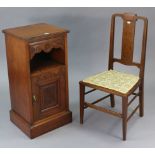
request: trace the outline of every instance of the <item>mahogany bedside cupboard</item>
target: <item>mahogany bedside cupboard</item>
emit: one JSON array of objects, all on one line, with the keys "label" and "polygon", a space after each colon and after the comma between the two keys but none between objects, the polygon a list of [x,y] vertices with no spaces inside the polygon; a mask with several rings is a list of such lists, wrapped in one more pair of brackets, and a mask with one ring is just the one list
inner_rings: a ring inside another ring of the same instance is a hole
[{"label": "mahogany bedside cupboard", "polygon": [[69,31],[58,27],[43,23],[38,24],[30,25],[14,28],[2,30],[5,34],[6,49],[8,69],[9,83],[10,89],[11,103],[10,118],[12,122],[31,138],[34,138],[53,129],[57,128],[66,124],[72,121],[72,114],[69,110],[68,97],[68,62],[67,39],[67,34]]}]

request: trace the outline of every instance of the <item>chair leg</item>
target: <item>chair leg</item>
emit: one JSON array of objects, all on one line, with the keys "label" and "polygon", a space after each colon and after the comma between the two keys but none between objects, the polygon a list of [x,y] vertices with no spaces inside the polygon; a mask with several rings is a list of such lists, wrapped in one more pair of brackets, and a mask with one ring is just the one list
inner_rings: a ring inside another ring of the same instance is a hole
[{"label": "chair leg", "polygon": [[122,97],[122,126],[123,136],[123,140],[126,140],[127,128],[127,107],[128,101],[128,97]]},{"label": "chair leg", "polygon": [[139,99],[139,106],[140,104],[139,112],[139,116],[142,117],[144,116],[144,87],[143,83],[142,83],[139,88],[139,94],[140,92]]},{"label": "chair leg", "polygon": [[84,97],[85,93],[84,95],[85,91],[85,87],[81,82],[80,84],[80,124],[83,124],[84,110]]},{"label": "chair leg", "polygon": [[111,107],[115,107],[115,101],[114,96],[115,95],[111,94],[110,95]]}]

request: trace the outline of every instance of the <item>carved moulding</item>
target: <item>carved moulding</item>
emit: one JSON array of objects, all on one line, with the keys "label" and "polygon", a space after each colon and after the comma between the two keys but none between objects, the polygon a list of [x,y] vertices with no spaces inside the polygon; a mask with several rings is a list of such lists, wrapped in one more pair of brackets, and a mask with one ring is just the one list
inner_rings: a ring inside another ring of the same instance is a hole
[{"label": "carved moulding", "polygon": [[41,52],[42,51],[46,53],[48,53],[54,48],[59,48],[63,50],[64,50],[65,43],[64,38],[64,34],[58,34],[60,35],[56,34],[58,35],[53,35],[51,39],[50,37],[50,39],[38,42],[32,43],[29,44],[30,48],[30,59],[32,59],[35,55],[36,54]]}]

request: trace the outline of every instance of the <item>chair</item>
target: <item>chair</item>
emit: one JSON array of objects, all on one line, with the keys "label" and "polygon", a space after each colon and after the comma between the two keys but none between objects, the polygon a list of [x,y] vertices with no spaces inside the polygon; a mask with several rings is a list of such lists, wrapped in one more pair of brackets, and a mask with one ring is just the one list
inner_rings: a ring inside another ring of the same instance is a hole
[{"label": "chair", "polygon": [[[83,124],[84,110],[89,107],[112,115],[117,117],[122,118],[123,140],[126,140],[127,123],[134,113],[139,109],[139,114],[142,118],[144,114],[144,77],[145,61],[147,34],[148,21],[146,17],[138,16],[136,14],[128,13],[123,14],[113,14],[111,20],[110,46],[109,53],[109,60],[108,71],[103,72],[87,78],[79,82],[80,92],[80,123]],[[133,62],[134,47],[135,29],[137,20],[141,20],[143,24],[142,45],[140,62]],[[123,20],[122,43],[121,58],[114,58],[114,46],[115,26],[115,22],[116,18],[120,18]],[[118,112],[114,111],[114,110],[95,105],[97,103],[109,97],[111,102],[111,107],[115,107],[115,102],[114,95],[120,96],[122,100],[122,111]],[[116,62],[125,65],[138,67],[139,71],[139,75],[140,76],[117,71],[113,69],[114,63]],[[85,102],[85,95],[91,93],[96,90],[101,90],[109,94],[91,103]],[[139,103],[138,105],[128,117],[128,108],[131,104],[139,96]],[[88,91],[85,91],[86,86],[87,87],[92,88]],[[129,95],[133,95],[133,96],[129,102]],[[136,92],[138,89],[138,93]]]}]

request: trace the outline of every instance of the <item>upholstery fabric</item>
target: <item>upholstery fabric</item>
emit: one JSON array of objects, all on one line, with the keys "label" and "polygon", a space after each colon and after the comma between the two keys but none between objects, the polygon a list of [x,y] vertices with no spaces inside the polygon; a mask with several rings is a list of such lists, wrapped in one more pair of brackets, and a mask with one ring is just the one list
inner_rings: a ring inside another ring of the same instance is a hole
[{"label": "upholstery fabric", "polygon": [[98,86],[106,88],[117,91],[121,93],[125,94],[138,82],[139,78],[139,77],[132,74],[123,73],[115,70],[108,70],[110,71],[106,71],[95,75],[87,78],[82,81],[84,82]]}]

